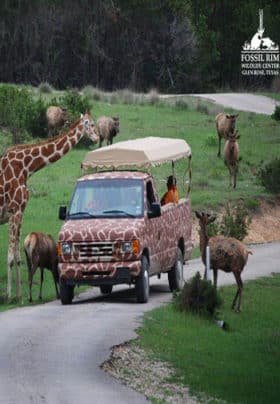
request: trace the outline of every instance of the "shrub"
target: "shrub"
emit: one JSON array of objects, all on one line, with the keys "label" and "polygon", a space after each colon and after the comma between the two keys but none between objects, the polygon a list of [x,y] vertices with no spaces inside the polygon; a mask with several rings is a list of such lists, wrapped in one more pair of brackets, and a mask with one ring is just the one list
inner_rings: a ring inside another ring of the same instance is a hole
[{"label": "shrub", "polygon": [[219,296],[217,291],[210,281],[202,279],[200,274],[198,271],[195,276],[188,281],[190,282],[186,282],[182,290],[174,295],[173,302],[175,309],[182,312],[190,312],[196,315],[213,316],[215,315],[216,311],[221,305],[222,302]]},{"label": "shrub", "polygon": [[280,79],[279,77],[275,77],[273,81],[271,86],[271,90],[275,92],[280,93]]},{"label": "shrub", "polygon": [[280,121],[280,106],[276,106],[274,112],[271,116],[271,118],[275,119],[276,121]]},{"label": "shrub", "polygon": [[21,135],[27,132],[36,137],[42,137],[46,136],[46,122],[45,113],[46,107],[42,99],[33,100],[32,93],[26,88],[20,88],[10,85],[2,85],[0,88],[0,125],[7,127],[14,136],[14,142],[21,141]]},{"label": "shrub", "polygon": [[134,98],[135,98],[134,94],[131,90],[127,89],[122,89],[124,90],[119,90],[117,91],[117,95],[120,101],[119,101],[120,103],[129,104],[134,104]]},{"label": "shrub", "polygon": [[182,99],[176,99],[175,104],[174,104],[176,108],[184,110],[188,110],[189,108],[189,104],[187,103],[188,102]]},{"label": "shrub", "polygon": [[230,203],[227,204],[225,213],[223,216],[219,225],[219,233],[227,237],[233,237],[241,241],[245,238],[248,233],[249,223],[250,225],[251,220],[249,217],[247,209],[242,201],[239,201],[235,206],[231,206]]},{"label": "shrub", "polygon": [[209,110],[207,106],[208,105],[203,104],[200,100],[198,100],[196,108],[197,111],[203,114],[209,115]]},{"label": "shrub", "polygon": [[44,93],[49,94],[53,92],[53,88],[48,82],[45,82],[41,83],[38,87],[38,89],[40,93]]},{"label": "shrub", "polygon": [[262,166],[258,169],[257,173],[257,177],[260,183],[264,186],[267,191],[274,193],[279,193],[280,191],[280,158],[277,158],[268,163],[263,167]]},{"label": "shrub", "polygon": [[240,201],[233,206],[231,203],[226,204],[225,212],[220,219],[215,221],[207,226],[208,237],[210,237],[218,235],[222,235],[226,237],[233,237],[241,241],[245,238],[248,233],[249,226],[251,222],[251,218],[249,217],[248,204],[246,208],[244,201]]},{"label": "shrub", "polygon": [[96,101],[98,101],[102,100],[102,91],[90,85],[88,85],[84,87],[82,91],[84,95],[90,99],[92,99]]},{"label": "shrub", "polygon": [[63,96],[59,97],[58,104],[52,104],[54,105],[58,105],[67,107],[67,110],[70,116],[74,118],[74,121],[78,119],[81,113],[86,113],[84,112],[91,109],[91,104],[88,97],[86,96],[81,95],[77,90],[67,90]]},{"label": "shrub", "polygon": [[46,109],[46,105],[42,98],[38,98],[40,99],[31,102],[28,110],[25,114],[25,129],[34,137],[47,137],[47,132]]}]

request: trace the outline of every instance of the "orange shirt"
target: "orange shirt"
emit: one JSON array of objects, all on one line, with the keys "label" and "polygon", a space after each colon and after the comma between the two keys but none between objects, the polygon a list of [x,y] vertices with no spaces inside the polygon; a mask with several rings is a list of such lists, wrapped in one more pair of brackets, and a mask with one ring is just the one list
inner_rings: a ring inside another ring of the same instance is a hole
[{"label": "orange shirt", "polygon": [[164,205],[168,203],[178,203],[179,199],[178,192],[176,187],[172,187],[165,193],[161,200],[161,205]]}]

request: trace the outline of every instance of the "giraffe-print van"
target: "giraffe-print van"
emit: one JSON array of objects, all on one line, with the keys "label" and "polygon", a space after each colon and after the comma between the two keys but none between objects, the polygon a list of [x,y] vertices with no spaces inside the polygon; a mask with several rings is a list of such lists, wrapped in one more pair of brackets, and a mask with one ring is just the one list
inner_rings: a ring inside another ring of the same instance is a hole
[{"label": "giraffe-print van", "polygon": [[137,301],[147,301],[148,297],[141,292],[148,292],[148,277],[163,272],[168,272],[169,284],[171,291],[182,286],[182,263],[190,257],[193,246],[191,236],[192,218],[189,198],[181,198],[178,204],[172,203],[160,206],[153,178],[150,173],[135,171],[113,171],[97,173],[84,176],[78,180],[76,186],[68,212],[62,209],[61,218],[66,220],[59,233],[58,245],[60,282],[62,295],[62,303],[71,303],[73,296],[73,286],[84,284],[100,286],[102,292],[111,292],[112,286],[121,283],[136,284]]}]

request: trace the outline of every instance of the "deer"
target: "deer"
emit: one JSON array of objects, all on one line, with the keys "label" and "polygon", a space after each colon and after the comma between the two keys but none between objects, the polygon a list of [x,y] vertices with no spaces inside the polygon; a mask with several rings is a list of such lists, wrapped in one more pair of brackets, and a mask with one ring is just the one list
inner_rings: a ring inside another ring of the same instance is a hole
[{"label": "deer", "polygon": [[218,148],[218,152],[217,156],[220,157],[221,155],[221,142],[222,138],[226,138],[228,135],[233,133],[235,129],[236,119],[238,118],[239,114],[231,114],[233,115],[222,113],[218,113],[215,119],[219,143]]},{"label": "deer", "polygon": [[105,139],[106,141],[108,146],[113,144],[113,138],[119,133],[119,129],[120,125],[119,117],[111,117],[103,116],[99,118],[98,118],[96,122],[96,127],[95,125],[96,132],[99,137],[99,147],[102,147],[102,144]]},{"label": "deer", "polygon": [[68,113],[67,112],[67,108],[65,107],[55,106],[51,106],[47,108],[46,115],[48,130],[48,135],[52,135],[56,134],[58,130],[62,128],[65,124],[69,123]]},{"label": "deer", "polygon": [[[202,213],[195,211],[196,216],[199,220],[200,232],[199,230],[200,238],[200,248],[203,264],[206,265],[206,248],[208,244],[210,248],[210,267],[213,271],[214,279],[214,287],[217,288],[218,269],[228,273],[233,273],[237,284],[237,291],[232,303],[232,310],[240,312],[242,292],[243,290],[243,283],[241,278],[241,274],[247,262],[249,254],[253,254],[252,251],[247,248],[245,244],[233,237],[218,236],[208,237],[207,229],[207,225],[215,221],[216,217],[207,213],[202,212]],[[204,278],[206,278],[206,267],[205,269]]]},{"label": "deer", "polygon": [[58,270],[58,260],[56,244],[52,236],[51,235],[39,232],[30,232],[26,237],[24,241],[24,249],[26,257],[28,270],[29,288],[29,302],[32,302],[32,289],[33,277],[38,267],[39,267],[41,272],[40,285],[39,296],[39,300],[42,300],[42,286],[44,278],[44,267],[51,271],[53,276],[56,292],[57,299],[60,297],[58,290],[59,277]]},{"label": "deer", "polygon": [[235,131],[234,133],[227,135],[226,140],[226,142],[224,148],[224,158],[225,164],[228,168],[229,172],[229,186],[235,188],[236,188],[236,178],[238,170],[239,147],[237,140],[240,138],[240,135],[237,135],[238,131]]}]

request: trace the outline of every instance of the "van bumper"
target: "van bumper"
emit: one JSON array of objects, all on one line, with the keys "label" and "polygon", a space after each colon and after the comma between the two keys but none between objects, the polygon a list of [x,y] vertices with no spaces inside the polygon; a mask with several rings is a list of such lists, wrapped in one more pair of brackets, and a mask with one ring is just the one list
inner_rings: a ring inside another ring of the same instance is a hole
[{"label": "van bumper", "polygon": [[108,284],[112,285],[121,284],[130,284],[139,274],[141,270],[141,260],[137,261],[128,262],[84,263],[59,263],[58,267],[60,279],[62,279],[67,285],[80,285],[85,284],[95,286],[99,286]]}]

